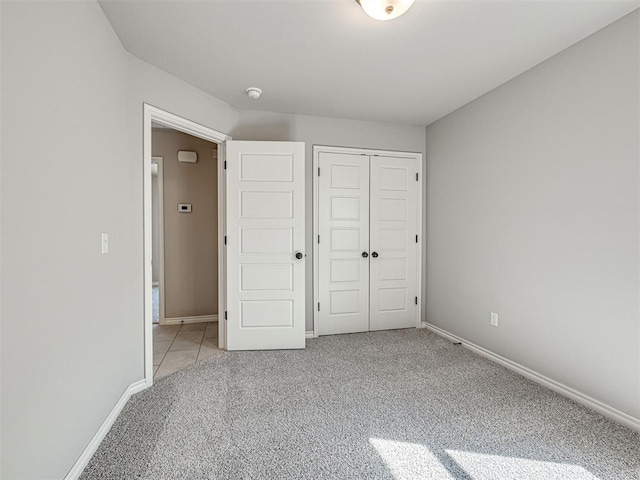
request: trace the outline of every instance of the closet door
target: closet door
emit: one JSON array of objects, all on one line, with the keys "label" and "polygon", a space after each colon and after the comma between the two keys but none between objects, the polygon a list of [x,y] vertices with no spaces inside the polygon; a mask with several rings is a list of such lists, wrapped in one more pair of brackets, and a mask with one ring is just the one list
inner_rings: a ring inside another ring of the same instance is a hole
[{"label": "closet door", "polygon": [[318,334],[322,335],[368,331],[369,327],[369,156],[354,154],[321,152],[319,156],[319,245],[319,317]]},{"label": "closet door", "polygon": [[370,271],[370,330],[379,330],[415,327],[417,323],[417,307],[416,302],[418,277],[417,259],[418,211],[418,183],[416,175],[418,171],[418,160],[414,158],[407,158],[372,156],[370,166],[371,209],[370,216],[371,253]]}]

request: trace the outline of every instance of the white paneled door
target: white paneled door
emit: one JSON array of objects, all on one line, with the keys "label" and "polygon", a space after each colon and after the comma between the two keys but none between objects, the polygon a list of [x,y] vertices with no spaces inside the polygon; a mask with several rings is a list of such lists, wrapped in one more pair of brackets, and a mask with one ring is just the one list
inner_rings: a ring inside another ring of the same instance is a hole
[{"label": "white paneled door", "polygon": [[379,330],[415,327],[417,311],[417,275],[418,217],[418,187],[417,176],[418,168],[417,159],[379,156],[372,156],[370,163],[370,186],[371,190],[370,239],[371,256],[370,269],[370,330]]},{"label": "white paneled door", "polygon": [[318,334],[323,335],[416,327],[418,319],[418,245],[420,225],[419,216],[419,156],[408,157],[363,154],[356,151],[320,151],[317,158],[318,172],[317,216],[318,291]]},{"label": "white paneled door", "polygon": [[304,142],[257,142],[231,141],[226,143],[227,261],[227,309],[226,314],[227,346],[229,350],[291,349],[305,348],[305,179]]},{"label": "white paneled door", "polygon": [[356,154],[321,152],[319,159],[320,170],[319,183],[319,239],[319,277],[320,291],[319,304],[319,335],[368,331],[369,327],[369,167],[368,157]]}]

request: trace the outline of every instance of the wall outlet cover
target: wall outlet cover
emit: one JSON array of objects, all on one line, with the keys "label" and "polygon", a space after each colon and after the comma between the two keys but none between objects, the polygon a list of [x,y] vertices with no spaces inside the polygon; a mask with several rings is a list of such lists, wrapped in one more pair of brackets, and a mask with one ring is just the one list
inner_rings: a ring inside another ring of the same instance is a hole
[{"label": "wall outlet cover", "polygon": [[491,317],[490,322],[492,326],[497,327],[498,327],[498,318],[499,318],[497,313],[491,312]]}]

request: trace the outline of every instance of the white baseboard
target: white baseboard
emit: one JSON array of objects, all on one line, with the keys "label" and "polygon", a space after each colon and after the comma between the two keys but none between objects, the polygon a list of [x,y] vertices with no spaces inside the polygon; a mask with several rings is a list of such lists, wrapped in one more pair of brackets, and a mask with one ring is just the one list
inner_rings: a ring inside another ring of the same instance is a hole
[{"label": "white baseboard", "polygon": [[306,339],[316,338],[315,337],[314,331],[306,331],[305,336]]},{"label": "white baseboard", "polygon": [[424,327],[432,331],[441,336],[454,342],[459,342],[466,348],[515,372],[543,386],[575,401],[621,424],[640,433],[640,419],[634,417],[574,389],[519,364],[455,335],[427,322],[423,322]]},{"label": "white baseboard", "polygon": [[166,318],[160,322],[160,325],[165,325],[186,324],[193,323],[214,322],[218,322],[218,314],[214,315],[206,315],[187,317],[178,317]]},{"label": "white baseboard", "polygon": [[103,423],[65,477],[64,480],[74,480],[78,479],[110,429],[129,399],[132,395],[141,391],[146,387],[145,379],[142,379],[129,385]]}]

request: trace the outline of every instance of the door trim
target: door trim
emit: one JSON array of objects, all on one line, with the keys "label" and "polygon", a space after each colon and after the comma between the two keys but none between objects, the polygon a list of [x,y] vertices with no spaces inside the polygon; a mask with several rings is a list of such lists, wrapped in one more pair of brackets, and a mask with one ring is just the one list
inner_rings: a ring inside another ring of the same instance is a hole
[{"label": "door trim", "polygon": [[319,218],[319,178],[318,173],[320,153],[337,153],[406,158],[414,158],[418,160],[418,222],[417,229],[420,233],[418,238],[417,259],[418,264],[417,277],[418,306],[415,325],[417,329],[421,327],[423,301],[422,278],[423,274],[422,255],[424,237],[423,224],[423,153],[395,151],[333,146],[313,145],[313,235],[312,239],[313,245],[313,336],[318,338],[319,324],[319,314],[317,306],[320,297],[319,286],[319,249],[317,239],[320,231]]},{"label": "door trim", "polygon": [[[226,310],[226,259],[224,253],[224,240],[226,221],[226,180],[224,167],[225,149],[225,142],[232,138],[228,135],[143,102],[143,255],[144,259],[143,272],[144,308],[143,312],[144,324],[144,371],[145,387],[150,387],[153,383],[153,350],[152,327],[152,222],[151,166],[152,160],[152,122],[159,124],[214,143],[218,144],[218,300],[219,312]],[[224,322],[219,322],[219,348],[225,348],[226,331]]]},{"label": "door trim", "polygon": [[158,278],[159,300],[159,325],[165,325],[165,298],[164,291],[165,287],[164,266],[164,203],[163,199],[164,189],[164,184],[163,157],[159,156],[152,156],[152,164],[158,164],[158,170],[157,178],[158,190],[158,259],[156,259],[158,263]]}]

